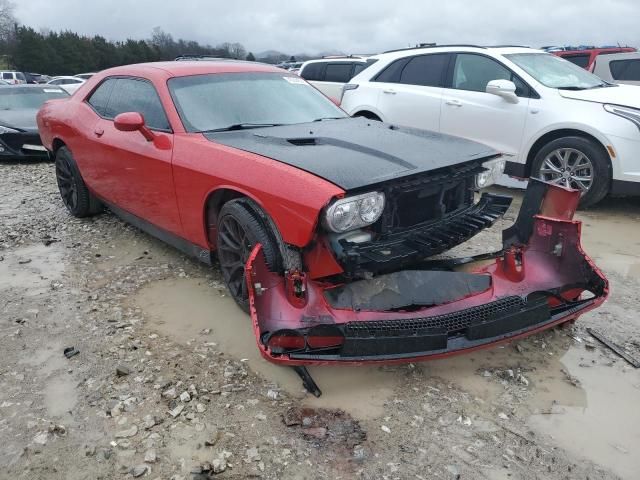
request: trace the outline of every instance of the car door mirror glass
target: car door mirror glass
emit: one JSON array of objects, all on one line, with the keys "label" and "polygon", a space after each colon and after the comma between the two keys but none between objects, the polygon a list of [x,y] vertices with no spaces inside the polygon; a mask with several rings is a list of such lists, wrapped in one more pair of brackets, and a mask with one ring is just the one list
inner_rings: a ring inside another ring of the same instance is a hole
[{"label": "car door mirror glass", "polygon": [[495,95],[499,96],[503,98],[510,103],[518,103],[519,99],[516,95],[516,85],[512,81],[501,79],[496,80],[489,81],[486,87],[486,92]]}]

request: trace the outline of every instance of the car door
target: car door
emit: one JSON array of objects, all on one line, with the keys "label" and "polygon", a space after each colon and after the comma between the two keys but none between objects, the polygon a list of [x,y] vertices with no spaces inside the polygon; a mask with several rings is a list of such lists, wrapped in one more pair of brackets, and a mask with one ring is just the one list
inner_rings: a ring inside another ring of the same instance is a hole
[{"label": "car door", "polygon": [[[172,172],[172,157],[173,135],[160,99],[152,83],[143,78],[124,77],[107,79],[88,99],[89,104],[100,104],[102,99],[102,106],[95,109],[100,118],[93,130],[95,151],[92,184],[98,195],[125,211],[174,234],[180,234],[182,229],[178,211]],[[152,130],[157,138],[153,141],[147,141],[140,132],[123,132],[116,129],[113,120],[118,114],[126,112],[140,112],[145,119],[146,126]],[[95,98],[97,94],[108,98],[105,105],[104,99]]]},{"label": "car door", "polygon": [[434,131],[440,131],[440,118],[442,87],[450,55],[445,53],[434,53],[409,57],[397,60],[391,64],[376,77],[370,84],[376,86],[379,90],[377,108],[383,116],[385,121],[411,127]]},{"label": "car door", "polygon": [[[521,147],[531,92],[531,88],[505,66],[493,58],[484,55],[472,53],[458,53],[453,60],[449,72],[447,83],[442,95],[441,132],[470,139],[486,144],[509,156],[516,156]],[[511,103],[501,97],[485,92],[489,81],[503,79],[513,81],[516,85],[516,95],[518,95],[518,103]]]}]

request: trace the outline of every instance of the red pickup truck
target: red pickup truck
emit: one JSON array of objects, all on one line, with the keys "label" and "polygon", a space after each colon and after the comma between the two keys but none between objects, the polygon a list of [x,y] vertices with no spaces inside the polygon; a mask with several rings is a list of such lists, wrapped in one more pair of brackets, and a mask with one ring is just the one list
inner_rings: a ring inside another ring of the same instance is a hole
[{"label": "red pickup truck", "polygon": [[595,60],[598,55],[618,53],[633,52],[637,51],[637,49],[632,47],[605,47],[601,48],[568,49],[558,50],[548,50],[553,54],[561,57],[591,72],[592,72],[595,64]]}]

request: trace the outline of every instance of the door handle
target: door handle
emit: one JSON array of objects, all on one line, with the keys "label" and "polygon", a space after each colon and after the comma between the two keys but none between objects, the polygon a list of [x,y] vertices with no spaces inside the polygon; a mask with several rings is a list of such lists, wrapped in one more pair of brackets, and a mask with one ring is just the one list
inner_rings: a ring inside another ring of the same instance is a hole
[{"label": "door handle", "polygon": [[386,94],[390,94],[395,95],[397,92],[395,90],[391,89],[386,89],[382,91]]},{"label": "door handle", "polygon": [[462,107],[464,105],[458,100],[448,100],[444,103],[446,103],[446,105],[458,107]]},{"label": "door handle", "polygon": [[104,129],[100,128],[96,128],[94,131],[94,133],[97,137],[101,137],[104,133]]}]

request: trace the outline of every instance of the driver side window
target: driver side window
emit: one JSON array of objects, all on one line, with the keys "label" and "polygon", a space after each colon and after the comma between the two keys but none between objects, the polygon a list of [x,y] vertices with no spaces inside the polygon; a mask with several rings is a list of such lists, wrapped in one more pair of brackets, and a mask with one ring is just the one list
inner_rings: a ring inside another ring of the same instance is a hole
[{"label": "driver side window", "polygon": [[491,81],[501,79],[512,81],[516,86],[516,95],[520,97],[525,97],[529,96],[529,87],[508,69],[495,60],[481,55],[471,54],[457,54],[453,73],[452,88],[461,90],[485,92],[487,84]]},{"label": "driver side window", "polygon": [[101,117],[111,120],[120,113],[129,112],[138,112],[142,114],[148,127],[152,129],[164,131],[172,131],[159,97],[153,85],[148,80],[132,78],[109,78],[100,84],[88,100],[88,102]]}]

